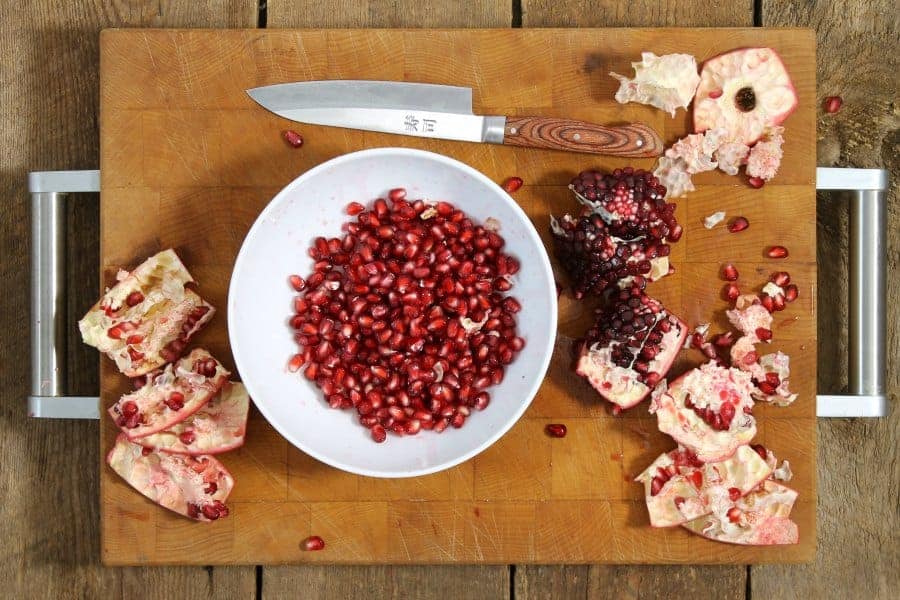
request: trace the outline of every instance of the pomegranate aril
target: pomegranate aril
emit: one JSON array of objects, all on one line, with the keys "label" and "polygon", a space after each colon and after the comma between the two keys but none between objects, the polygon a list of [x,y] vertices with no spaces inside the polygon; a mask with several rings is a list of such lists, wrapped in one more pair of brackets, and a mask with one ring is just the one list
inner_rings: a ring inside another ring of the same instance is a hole
[{"label": "pomegranate aril", "polygon": [[566,425],[562,424],[549,424],[545,427],[546,433],[552,437],[561,438],[565,437],[567,433],[567,429]]},{"label": "pomegranate aril", "polygon": [[374,424],[371,429],[371,436],[373,440],[377,443],[383,443],[386,439],[386,432],[384,426],[378,424]]},{"label": "pomegranate aril", "polygon": [[125,300],[125,304],[130,307],[134,307],[144,301],[144,295],[139,291],[133,291],[127,296]]},{"label": "pomegranate aril", "polygon": [[786,302],[792,302],[797,299],[798,295],[798,288],[795,284],[791,284],[786,287],[784,296]]},{"label": "pomegranate aril", "polygon": [[786,301],[785,296],[781,294],[777,294],[772,300],[773,306],[773,311],[781,311],[785,309],[786,305]]},{"label": "pomegranate aril", "polygon": [[747,179],[749,185],[754,188],[758,189],[764,186],[766,182],[764,178],[752,176]]},{"label": "pomegranate aril", "polygon": [[728,227],[729,232],[736,233],[744,230],[749,227],[749,222],[746,218],[742,216],[738,216],[732,220]]},{"label": "pomegranate aril", "polygon": [[733,283],[726,285],[723,292],[726,299],[733,302],[740,296],[740,290],[737,285]]},{"label": "pomegranate aril", "polygon": [[502,186],[504,190],[508,193],[514,193],[522,187],[523,183],[522,179],[514,176],[509,178],[504,182]]},{"label": "pomegranate aril", "polygon": [[730,263],[728,263],[723,266],[722,272],[723,278],[727,281],[737,281],[739,277],[738,271],[734,265]]},{"label": "pomegranate aril", "polygon": [[769,329],[761,327],[757,327],[755,331],[757,338],[762,341],[770,341],[772,338],[772,331]]},{"label": "pomegranate aril", "polygon": [[773,273],[770,277],[770,281],[774,283],[778,286],[783,288],[790,283],[790,276],[788,272],[782,271]]},{"label": "pomegranate aril", "polygon": [[314,535],[307,538],[302,542],[302,546],[304,551],[318,551],[324,549],[325,543],[323,539],[319,536]]},{"label": "pomegranate aril", "polygon": [[294,148],[300,148],[303,144],[303,139],[301,135],[297,132],[292,130],[283,130],[282,135],[283,139],[291,146]]},{"label": "pomegranate aril", "polygon": [[823,109],[826,113],[831,114],[837,113],[840,109],[842,105],[842,98],[839,96],[829,96],[824,99],[823,104]]},{"label": "pomegranate aril", "polygon": [[786,258],[789,254],[787,248],[783,246],[773,246],[768,248],[765,255],[769,258],[778,259]]}]

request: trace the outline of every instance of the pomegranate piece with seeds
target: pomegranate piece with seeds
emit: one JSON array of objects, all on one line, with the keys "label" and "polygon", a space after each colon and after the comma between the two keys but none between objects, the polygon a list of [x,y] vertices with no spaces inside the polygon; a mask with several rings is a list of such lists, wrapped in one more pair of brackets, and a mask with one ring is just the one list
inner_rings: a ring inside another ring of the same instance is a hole
[{"label": "pomegranate piece with seeds", "polygon": [[578,299],[590,294],[599,295],[623,282],[628,284],[638,276],[648,281],[655,281],[669,275],[670,267],[668,258],[671,248],[665,242],[651,238],[628,241],[613,236],[599,214],[591,214],[575,219],[567,214],[558,220],[551,216],[551,225],[555,254],[572,281],[573,295]]},{"label": "pomegranate piece with seeds", "polygon": [[627,409],[641,402],[667,374],[688,333],[688,326],[677,317],[671,314],[657,301],[646,295],[638,285],[618,292],[608,307],[599,309],[596,324],[586,333],[583,349],[576,365],[576,373],[586,378],[602,397],[620,409]]},{"label": "pomegranate piece with seeds", "polygon": [[136,439],[166,430],[183,421],[203,407],[225,384],[230,374],[222,365],[205,350],[196,349],[187,356],[157,372],[147,375],[145,384],[135,391],[122,397],[108,409],[109,414],[130,440]]},{"label": "pomegranate piece with seeds", "polygon": [[689,449],[680,446],[674,450],[659,456],[646,470],[633,479],[645,485],[645,498],[652,527],[670,527],[679,525],[711,513],[716,506],[736,492],[741,496],[749,492],[772,473],[772,467],[756,452],[748,446],[740,446],[732,457],[720,462],[704,463]]},{"label": "pomegranate piece with seeds", "polygon": [[773,545],[796,544],[799,540],[798,526],[788,517],[798,496],[796,491],[767,478],[762,484],[744,496],[727,503],[723,503],[713,512],[683,524],[685,528],[699,535],[716,541],[744,545]]},{"label": "pomegranate piece with seeds", "polygon": [[107,464],[130,485],[152,501],[170,510],[196,520],[208,522],[223,518],[229,514],[229,510],[224,503],[232,490],[234,483],[232,476],[215,457],[207,455],[193,456],[154,452],[128,440],[124,434],[120,434],[107,457]]},{"label": "pomegranate piece with seeds", "polygon": [[701,71],[693,108],[694,132],[702,132],[712,128],[725,128],[728,132],[727,139],[747,145],[752,145],[763,136],[768,128],[781,124],[795,109],[798,103],[796,91],[778,54],[772,48],[743,48],[722,54],[704,62]]},{"label": "pomegranate piece with seeds", "polygon": [[666,189],[653,174],[644,170],[627,167],[608,173],[590,170],[584,171],[572,180],[569,186],[579,201],[592,212],[598,214],[608,226],[609,233],[614,236],[630,240],[643,236],[659,241],[677,241],[681,232],[674,215],[677,205],[665,202]]},{"label": "pomegranate piece with seeds", "polygon": [[238,448],[244,444],[249,407],[249,399],[245,387],[240,383],[234,382],[225,384],[216,396],[199,410],[184,420],[163,431],[136,439],[136,442],[146,447],[171,453],[196,455],[203,454],[217,454]]},{"label": "pomegranate piece with seeds", "polygon": [[293,301],[294,314],[289,320],[300,350],[288,359],[287,367],[315,383],[331,408],[355,411],[375,443],[384,443],[389,435],[416,435],[425,429],[438,433],[463,426],[473,413],[486,409],[490,403],[489,388],[502,382],[507,368],[527,343],[517,332],[517,315],[523,305],[509,294],[522,267],[518,259],[504,252],[505,243],[495,219],[487,219],[482,226],[447,201],[428,203],[408,198],[405,190],[399,187],[362,210],[352,209],[354,219],[344,224],[342,238],[316,238],[307,253],[315,261],[314,272],[305,278],[306,288]]},{"label": "pomegranate piece with seeds", "polygon": [[79,322],[79,327],[84,343],[95,347],[115,361],[119,371],[130,377],[138,377],[178,358],[191,338],[212,318],[215,309],[186,286],[194,280],[174,251],[169,249],[150,257],[131,272],[119,271],[117,284],[107,291]]},{"label": "pomegranate piece with seeds", "polygon": [[693,451],[701,461],[721,461],[731,456],[737,448],[748,443],[756,435],[756,423],[751,413],[754,404],[752,396],[753,387],[750,374],[738,369],[725,367],[711,362],[687,372],[667,387],[661,386],[654,391],[650,412],[656,414],[660,431],[669,435],[677,442]]}]

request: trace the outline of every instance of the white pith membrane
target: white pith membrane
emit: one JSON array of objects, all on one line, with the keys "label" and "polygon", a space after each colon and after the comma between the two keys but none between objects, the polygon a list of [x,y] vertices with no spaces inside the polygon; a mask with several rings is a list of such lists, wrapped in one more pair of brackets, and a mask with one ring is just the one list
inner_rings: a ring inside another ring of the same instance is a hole
[{"label": "white pith membrane", "polygon": [[784,142],[783,133],[783,127],[774,126],[766,129],[761,140],[754,144],[748,154],[746,171],[748,176],[761,178],[765,180],[771,180],[778,171],[783,153],[782,147]]},{"label": "white pith membrane", "polygon": [[[739,447],[731,458],[718,462],[710,462],[697,466],[676,460],[686,450],[682,447],[661,455],[643,472],[634,479],[645,485],[645,498],[652,527],[669,527],[679,525],[715,511],[718,507],[730,502],[730,490],[735,487],[742,495],[749,492],[772,473],[772,466],[762,459],[756,451],[746,445]],[[652,494],[654,477],[666,480],[656,494]]]},{"label": "white pith membrane", "polygon": [[[208,455],[192,456],[177,454],[150,452],[146,454],[143,446],[130,441],[121,433],[107,457],[107,462],[111,468],[133,487],[149,499],[170,510],[200,521],[213,521],[203,512],[204,508],[221,517],[228,514],[223,504],[231,492],[234,482],[232,476],[218,460]],[[190,504],[197,507],[195,513],[191,514]],[[216,502],[222,504],[222,509],[217,508]],[[216,485],[213,490],[211,483]]]},{"label": "white pith membrane", "polygon": [[683,524],[688,530],[713,540],[722,542],[745,545],[773,545],[796,544],[799,539],[797,524],[790,520],[789,515],[798,495],[796,491],[767,478],[761,485],[735,502],[723,503],[715,506],[713,512]]},{"label": "white pith membrane", "polygon": [[[117,284],[107,291],[103,296],[79,322],[79,328],[84,342],[107,354],[114,361],[121,372],[130,377],[143,375],[167,363],[161,352],[170,342],[180,339],[186,342],[212,318],[215,309],[186,287],[193,279],[173,250],[169,249],[154,255],[130,272],[120,271]],[[143,300],[133,306],[128,306],[125,301],[135,291],[143,295]],[[120,339],[111,338],[108,331],[117,325],[123,330]],[[192,313],[201,308],[206,308],[205,314],[192,320]]]},{"label": "white pith membrane", "polygon": [[[196,412],[180,422],[163,431],[134,440],[143,446],[165,452],[195,455],[202,454],[217,454],[240,447],[244,443],[249,407],[249,397],[242,383],[232,382],[224,385],[218,393]],[[184,442],[191,439],[190,443]]]},{"label": "white pith membrane", "polygon": [[693,56],[686,54],[673,54],[658,56],[651,52],[643,52],[641,56],[642,60],[631,64],[635,71],[635,77],[631,79],[613,72],[609,74],[620,82],[620,87],[614,96],[618,103],[636,102],[653,106],[669,113],[673,118],[678,108],[687,108],[700,81],[696,61]]},{"label": "white pith membrane", "polygon": [[[753,388],[750,375],[737,369],[723,367],[710,362],[685,373],[668,387],[660,386],[653,392],[650,412],[657,415],[659,429],[695,453],[700,460],[706,462],[722,460],[732,455],[738,447],[749,443],[756,433],[756,421],[749,412],[754,404],[751,394]],[[689,396],[694,407],[707,408],[719,414],[724,403],[731,403],[734,408],[734,415],[727,429],[715,430],[692,409],[685,406],[685,399]]]},{"label": "white pith membrane", "polygon": [[722,221],[723,221],[726,215],[725,211],[717,211],[704,219],[704,227],[707,229],[712,229]]},{"label": "white pith membrane", "polygon": [[[139,389],[123,396],[108,409],[109,414],[129,439],[133,440],[168,429],[193,414],[206,404],[225,384],[230,373],[204,349],[196,349],[176,363],[167,365],[161,372],[150,374],[148,382]],[[128,428],[118,423],[126,414],[122,406],[129,402],[134,402],[141,417],[140,423],[136,427]],[[209,378],[192,370],[195,362],[213,360],[216,366],[215,374]],[[183,395],[183,406],[177,410],[170,409],[166,402],[174,391]]]},{"label": "white pith membrane", "polygon": [[[756,143],[768,128],[782,123],[797,107],[797,95],[789,76],[778,54],[772,48],[746,48],[728,52],[707,60],[702,67],[693,106],[694,132],[701,132],[714,128],[725,128],[728,132],[727,140],[743,143],[748,146]],[[752,107],[747,107],[747,89],[752,90]],[[743,99],[744,107],[738,106]]]},{"label": "white pith membrane", "polygon": [[715,155],[719,147],[726,141],[727,131],[723,129],[711,129],[705,132],[687,135],[674,143],[659,160],[653,173],[667,189],[667,197],[674,198],[683,196],[685,193],[696,190],[691,179],[691,175],[716,169],[718,165],[715,159]]}]

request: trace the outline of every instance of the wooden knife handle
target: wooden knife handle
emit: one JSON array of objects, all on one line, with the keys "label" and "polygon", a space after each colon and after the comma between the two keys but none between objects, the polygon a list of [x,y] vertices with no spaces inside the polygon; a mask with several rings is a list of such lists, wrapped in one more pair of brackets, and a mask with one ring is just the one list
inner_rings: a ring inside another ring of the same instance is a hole
[{"label": "wooden knife handle", "polygon": [[604,126],[582,121],[550,117],[510,116],[506,120],[503,144],[507,145],[629,157],[655,157],[661,155],[664,149],[662,140],[652,128],[640,123],[618,126]]}]

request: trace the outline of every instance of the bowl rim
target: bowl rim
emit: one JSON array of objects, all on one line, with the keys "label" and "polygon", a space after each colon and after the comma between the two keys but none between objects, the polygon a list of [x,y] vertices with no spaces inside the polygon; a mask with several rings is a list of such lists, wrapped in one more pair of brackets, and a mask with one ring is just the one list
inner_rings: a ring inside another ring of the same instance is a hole
[{"label": "bowl rim", "polygon": [[248,365],[247,361],[242,360],[242,353],[232,334],[238,329],[234,321],[235,288],[239,273],[247,265],[247,241],[255,235],[267,218],[293,190],[306,180],[337,164],[359,160],[373,156],[394,155],[426,158],[461,171],[476,180],[496,189],[520,218],[529,238],[539,249],[540,263],[549,281],[555,281],[547,250],[530,218],[514,199],[499,185],[477,169],[457,159],[437,153],[418,149],[398,147],[377,147],[346,153],[323,162],[302,173],[286,185],[273,197],[259,214],[245,236],[235,261],[229,281],[227,303],[227,324],[229,345],[238,371],[253,403],[267,421],[278,433],[299,450],[323,463],[346,472],[369,477],[388,479],[409,478],[427,475],[450,469],[476,456],[494,444],[518,422],[531,404],[546,376],[552,357],[558,332],[558,302],[555,294],[549,289],[550,309],[549,320],[554,329],[543,351],[538,368],[534,370],[535,377],[527,393],[527,397],[502,425],[476,447],[450,460],[431,466],[403,471],[378,471],[343,463],[308,447],[270,417],[263,402],[256,402],[252,383],[241,370],[241,364]]}]

